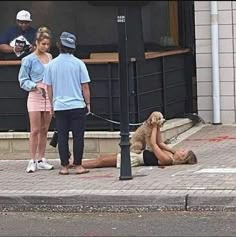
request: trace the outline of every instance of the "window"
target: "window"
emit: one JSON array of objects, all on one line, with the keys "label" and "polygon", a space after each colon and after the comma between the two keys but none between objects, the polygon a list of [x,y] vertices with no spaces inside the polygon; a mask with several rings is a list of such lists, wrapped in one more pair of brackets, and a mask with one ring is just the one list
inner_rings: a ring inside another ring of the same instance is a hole
[{"label": "window", "polygon": [[179,46],[179,37],[178,14],[178,1],[151,1],[148,5],[144,6],[142,10],[143,30],[144,39],[147,49],[149,48],[153,50],[164,50],[171,49],[175,48]]}]

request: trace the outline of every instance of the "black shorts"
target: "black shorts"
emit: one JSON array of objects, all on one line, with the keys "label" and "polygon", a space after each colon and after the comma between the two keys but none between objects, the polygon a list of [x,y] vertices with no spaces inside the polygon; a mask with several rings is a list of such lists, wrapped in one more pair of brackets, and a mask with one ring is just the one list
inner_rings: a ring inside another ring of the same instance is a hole
[{"label": "black shorts", "polygon": [[158,164],[158,160],[153,152],[152,152],[148,150],[144,150],[143,153],[143,157],[144,165],[147,166],[157,166]]}]

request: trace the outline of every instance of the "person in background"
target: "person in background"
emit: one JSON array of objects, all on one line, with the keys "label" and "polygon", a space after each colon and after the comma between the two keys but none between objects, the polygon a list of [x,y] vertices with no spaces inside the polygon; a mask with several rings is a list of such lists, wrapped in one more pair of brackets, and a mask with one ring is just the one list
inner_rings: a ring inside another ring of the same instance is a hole
[{"label": "person in background", "polygon": [[73,144],[73,164],[75,167],[75,174],[82,174],[90,172],[81,165],[84,149],[84,137],[86,117],[86,113],[90,113],[90,92],[89,85],[90,79],[88,71],[84,62],[73,55],[76,49],[76,36],[68,32],[62,32],[60,38],[57,44],[60,54],[50,62],[46,70],[43,81],[47,86],[49,98],[53,107],[52,114],[53,114],[55,110],[56,126],[58,133],[58,149],[62,168],[58,174],[65,175],[69,174],[69,143],[68,145],[69,137],[69,131],[72,130]]},{"label": "person in background", "polygon": [[21,58],[25,56],[33,51],[33,44],[37,30],[33,27],[31,26],[32,18],[31,20],[31,15],[28,11],[24,10],[22,10],[17,13],[16,18],[16,25],[9,28],[7,31],[0,35],[0,52],[4,53],[5,54],[10,54],[17,58]]},{"label": "person in background", "polygon": [[[27,105],[30,123],[30,134],[29,141],[30,159],[27,167],[26,172],[29,173],[36,171],[36,169],[44,169],[49,170],[54,169],[52,165],[48,164],[45,158],[45,151],[46,147],[47,137],[48,130],[52,116],[50,112],[51,110],[51,106],[46,89],[46,85],[42,82],[45,70],[48,64],[52,59],[52,55],[48,52],[50,47],[51,41],[51,32],[46,27],[42,27],[37,30],[35,42],[36,46],[35,51],[29,55],[23,58],[22,61],[18,76],[19,83],[21,88],[29,92],[28,96]],[[38,150],[38,160],[36,160],[36,153]]]}]

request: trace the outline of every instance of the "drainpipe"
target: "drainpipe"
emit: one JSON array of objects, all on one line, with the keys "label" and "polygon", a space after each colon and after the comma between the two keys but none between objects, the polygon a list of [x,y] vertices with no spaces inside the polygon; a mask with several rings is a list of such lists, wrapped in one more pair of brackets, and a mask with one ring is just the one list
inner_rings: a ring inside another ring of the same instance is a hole
[{"label": "drainpipe", "polygon": [[218,38],[219,40],[218,33],[218,14],[217,1],[211,1],[211,31],[212,51],[212,59],[213,89],[213,124],[218,125],[216,124],[221,124],[220,107],[220,88],[219,69],[219,47]]}]

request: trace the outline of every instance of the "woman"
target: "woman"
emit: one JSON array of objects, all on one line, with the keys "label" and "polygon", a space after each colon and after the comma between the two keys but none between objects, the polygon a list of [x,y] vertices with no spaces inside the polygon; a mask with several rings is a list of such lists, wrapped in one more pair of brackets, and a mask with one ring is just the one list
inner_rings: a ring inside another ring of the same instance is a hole
[{"label": "woman", "polygon": [[[54,168],[50,163],[49,165],[44,157],[46,146],[48,130],[52,116],[50,112],[52,108],[51,107],[46,90],[46,85],[42,81],[45,69],[47,65],[52,59],[52,55],[48,52],[50,47],[51,39],[51,34],[49,30],[45,27],[40,27],[36,33],[35,46],[35,51],[22,59],[22,62],[18,77],[19,82],[21,88],[29,92],[27,102],[27,108],[29,116],[30,124],[30,132],[29,143],[30,159],[27,167],[25,172],[30,173],[36,171],[36,169],[43,169],[50,170]],[[36,161],[36,153],[38,150],[38,158]]]},{"label": "woman", "polygon": [[[150,166],[150,165],[154,166],[158,165],[159,166],[163,166],[181,164],[197,164],[197,159],[193,151],[184,149],[173,150],[162,141],[160,129],[157,125],[154,125],[152,129],[150,140],[153,152],[145,150],[139,154],[131,153],[130,154],[131,166],[136,166],[143,165]],[[88,168],[116,167],[120,169],[120,154],[113,154],[109,155],[105,155],[94,159],[83,160],[82,163],[83,167]]]}]

